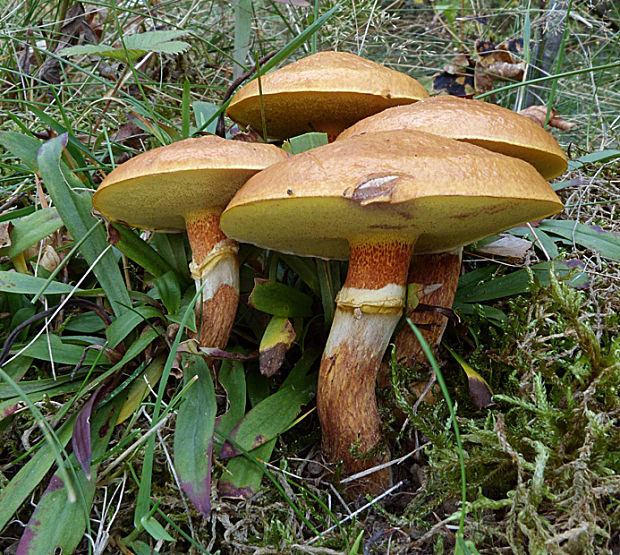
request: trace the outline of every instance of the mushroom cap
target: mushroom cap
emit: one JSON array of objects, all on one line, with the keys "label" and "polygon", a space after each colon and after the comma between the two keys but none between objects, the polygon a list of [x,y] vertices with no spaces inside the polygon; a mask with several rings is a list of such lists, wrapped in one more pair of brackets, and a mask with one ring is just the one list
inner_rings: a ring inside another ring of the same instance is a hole
[{"label": "mushroom cap", "polygon": [[103,180],[92,199],[94,207],[109,220],[123,222],[134,227],[163,231],[185,231],[185,218],[188,214],[215,207],[224,207],[248,178],[270,165],[288,157],[286,152],[272,145],[228,140],[213,136],[183,140],[142,153],[117,167]]},{"label": "mushroom cap", "polygon": [[563,205],[550,186],[531,165],[519,159],[501,155],[473,145],[418,131],[396,130],[352,137],[302,153],[268,168],[250,179],[236,194],[223,213],[220,222],[223,231],[232,238],[287,253],[325,258],[347,259],[350,241],[381,240],[390,237],[414,241],[414,253],[446,251],[519,224],[560,211]]},{"label": "mushroom cap", "polygon": [[[283,139],[315,130],[324,123],[342,130],[363,118],[393,106],[410,103],[428,97],[428,93],[418,81],[407,75],[350,53],[327,51],[306,57],[261,77],[262,97],[265,114],[267,133],[269,137]],[[257,131],[262,130],[260,98],[258,79],[254,79],[241,88],[232,99],[227,109],[227,115],[237,123],[250,126]]]},{"label": "mushroom cap", "polygon": [[394,107],[360,121],[341,133],[337,139],[343,139],[361,133],[383,131],[394,129],[415,129],[428,132],[477,145],[493,151],[522,159],[532,164],[547,179],[552,179],[562,174],[567,168],[567,158],[554,137],[540,126],[528,118],[510,110],[497,105],[477,100],[461,98],[448,95],[442,95],[422,100],[414,105]]}]

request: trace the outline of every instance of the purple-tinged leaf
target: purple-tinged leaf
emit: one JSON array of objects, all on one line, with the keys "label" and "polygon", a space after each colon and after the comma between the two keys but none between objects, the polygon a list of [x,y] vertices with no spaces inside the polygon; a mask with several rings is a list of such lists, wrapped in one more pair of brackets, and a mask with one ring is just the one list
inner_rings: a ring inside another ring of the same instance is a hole
[{"label": "purple-tinged leaf", "polygon": [[208,366],[202,357],[189,356],[184,359],[184,379],[186,384],[197,378],[185,394],[185,399],[179,409],[176,423],[174,441],[174,463],[182,488],[194,505],[206,518],[210,518],[211,469],[214,431],[217,407],[214,386]]},{"label": "purple-tinged leaf", "polygon": [[265,444],[262,445],[248,454],[249,458],[245,456],[238,456],[231,459],[226,466],[226,471],[223,475],[218,484],[218,492],[221,497],[236,499],[248,499],[258,492],[264,472],[264,467],[256,462],[269,461],[277,440],[277,437]]},{"label": "purple-tinged leaf", "polygon": [[227,351],[217,348],[199,347],[198,350],[209,357],[212,358],[224,360],[230,360],[241,361],[254,359],[259,355],[256,353],[244,354],[231,352]]},{"label": "purple-tinged leaf", "polygon": [[[69,490],[58,471],[51,479],[47,488],[40,499],[25,529],[17,549],[17,555],[31,555],[43,553],[72,553],[83,538],[95,491],[95,480],[88,480],[85,474],[79,472],[74,474],[75,478],[71,489],[78,492],[77,499],[71,498]],[[92,452],[96,458],[101,456],[106,449],[113,430],[121,399],[119,398],[102,406],[93,417],[93,432]]]},{"label": "purple-tinged leaf", "polygon": [[[86,523],[84,507],[81,503],[69,500],[66,487],[61,477],[55,473],[43,494],[23,533],[17,548],[16,555],[28,555],[42,553],[53,553],[57,551],[71,554],[81,539]],[[94,495],[94,486],[82,479],[82,493],[81,498],[90,505]]]},{"label": "purple-tinged leaf", "polygon": [[91,442],[91,416],[95,408],[110,390],[110,385],[103,383],[95,392],[80,411],[75,421],[72,439],[72,447],[77,460],[88,480],[92,479],[90,469],[92,457]]},{"label": "purple-tinged leaf", "polygon": [[240,487],[230,482],[222,482],[218,484],[218,492],[221,498],[238,499],[249,499],[255,492],[252,488],[248,486],[244,486]]}]

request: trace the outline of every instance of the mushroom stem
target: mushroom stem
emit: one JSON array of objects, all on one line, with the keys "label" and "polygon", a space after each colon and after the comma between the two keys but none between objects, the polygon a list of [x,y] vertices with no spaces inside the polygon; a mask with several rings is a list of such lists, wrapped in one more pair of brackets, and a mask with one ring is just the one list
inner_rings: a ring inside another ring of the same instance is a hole
[{"label": "mushroom stem", "polygon": [[[418,287],[418,301],[425,305],[451,309],[456,292],[461,269],[462,247],[453,251],[433,254],[426,254],[413,256],[408,277],[408,287]],[[447,317],[438,311],[417,306],[411,306],[407,311],[407,315],[415,325],[419,325],[422,335],[433,350],[437,348],[440,343],[448,321]],[[413,363],[427,364],[427,360],[421,345],[409,327],[405,325],[395,338],[394,343],[396,347],[396,359],[410,367]]]},{"label": "mushroom stem", "polygon": [[201,298],[195,309],[198,320],[198,340],[200,346],[222,348],[226,346],[233,325],[239,298],[239,271],[237,255],[238,249],[237,242],[227,237],[220,228],[219,219],[224,207],[217,207],[194,212],[186,216],[186,223],[188,236],[192,250],[193,259],[190,265],[190,271],[198,290],[202,290]]},{"label": "mushroom stem", "polygon": [[[350,475],[375,466],[389,459],[389,452],[385,449],[381,452],[381,425],[375,394],[375,383],[379,365],[404,308],[406,280],[414,242],[390,238],[381,240],[351,242],[348,276],[336,300],[337,307],[331,330],[321,362],[317,398],[317,409],[322,428],[324,453],[333,462],[342,461],[344,474]],[[366,493],[376,493],[389,486],[391,475],[390,469],[382,469],[357,482],[355,490]]]}]

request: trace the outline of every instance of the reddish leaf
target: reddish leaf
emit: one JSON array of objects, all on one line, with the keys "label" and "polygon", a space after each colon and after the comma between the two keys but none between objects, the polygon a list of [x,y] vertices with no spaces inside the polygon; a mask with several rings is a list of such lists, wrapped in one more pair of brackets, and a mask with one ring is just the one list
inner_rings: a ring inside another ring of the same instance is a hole
[{"label": "reddish leaf", "polygon": [[91,416],[95,408],[110,390],[110,383],[100,386],[82,408],[75,420],[72,441],[73,450],[77,460],[89,481],[91,479],[91,475],[90,471],[92,455],[91,444]]}]

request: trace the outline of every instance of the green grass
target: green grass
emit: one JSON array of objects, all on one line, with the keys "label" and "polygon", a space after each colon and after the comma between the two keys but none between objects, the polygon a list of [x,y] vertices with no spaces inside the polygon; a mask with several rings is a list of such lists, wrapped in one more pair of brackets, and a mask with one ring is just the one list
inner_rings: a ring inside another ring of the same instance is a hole
[{"label": "green grass", "polygon": [[[434,388],[416,403],[430,370],[395,365],[379,394],[385,436],[393,458],[411,455],[393,468],[396,489],[380,501],[341,499],[338,468],[325,467],[320,454],[320,433],[312,397],[318,357],[333,313],[332,293],[341,283],[347,265],[310,261],[242,246],[242,293],[247,300],[255,278],[272,278],[310,299],[312,315],[292,317],[298,339],[287,355],[282,374],[266,380],[254,360],[225,363],[208,401],[225,423],[215,433],[216,445],[246,413],[249,431],[274,399],[288,403],[290,417],[271,423],[276,437],[252,452],[240,438],[239,455],[230,461],[213,458],[213,484],[234,477],[263,485],[250,502],[221,498],[213,486],[209,523],[181,493],[173,463],[176,417],[195,384],[180,377],[178,364],[191,365],[191,354],[180,355],[180,323],[192,329],[191,309],[196,293],[187,271],[189,248],[184,235],[140,235],[123,228],[116,250],[108,249],[103,227],[90,214],[90,195],[107,172],[133,155],[209,127],[233,78],[234,55],[249,38],[249,51],[237,66],[248,72],[267,54],[280,52],[260,67],[261,73],[285,61],[330,48],[357,53],[412,75],[426,85],[460,51],[473,51],[475,39],[538,38],[546,16],[536,2],[492,2],[476,8],[461,2],[322,2],[306,7],[272,1],[139,4],[84,3],[87,19],[80,19],[76,3],[6,1],[0,18],[0,132],[4,132],[0,154],[0,207],[0,233],[8,222],[29,232],[34,248],[20,260],[0,248],[0,348],[7,346],[0,382],[0,550],[16,546],[34,510],[49,538],[58,533],[67,550],[86,553],[106,544],[109,553],[128,545],[135,553],[173,552],[230,553],[364,553],[451,552],[462,532],[461,552],[568,553],[612,553],[620,546],[620,435],[618,426],[620,374],[620,268],[618,250],[620,80],[618,74],[620,12],[613,2],[602,16],[584,2],[574,2],[553,74],[526,86],[576,127],[552,131],[573,162],[558,191],[567,206],[559,218],[576,224],[569,235],[547,223],[536,228],[561,277],[543,267],[515,272],[547,260],[543,251],[533,247],[525,261],[489,260],[467,250],[458,311],[462,324],[450,326],[443,340],[489,382],[495,405],[479,410],[471,400],[463,370],[444,349],[436,353],[452,405]],[[97,487],[86,482],[70,443],[74,418],[101,385],[107,387],[104,398],[93,410],[93,468]],[[157,30],[181,30],[189,47],[176,54],[171,45],[150,46],[151,53],[128,66],[126,36]],[[229,347],[239,353],[256,350],[266,325],[266,316],[242,302]],[[58,49],[81,32],[117,49],[117,57],[60,56]],[[50,205],[65,225],[43,241],[21,219]],[[526,88],[521,84],[496,82],[491,100],[514,110],[522,105]],[[112,429],[105,420],[122,409],[130,416]],[[65,484],[52,495],[43,495],[54,474]],[[566,274],[566,261],[581,261],[581,275]],[[43,261],[55,251],[64,260],[59,270]],[[52,281],[68,284],[50,294],[36,295]],[[251,6],[250,17],[236,17],[232,6]],[[476,299],[477,283],[495,293]],[[8,275],[17,266],[33,275]],[[79,18],[62,22],[67,9]],[[451,427],[458,423],[461,445]]]}]

